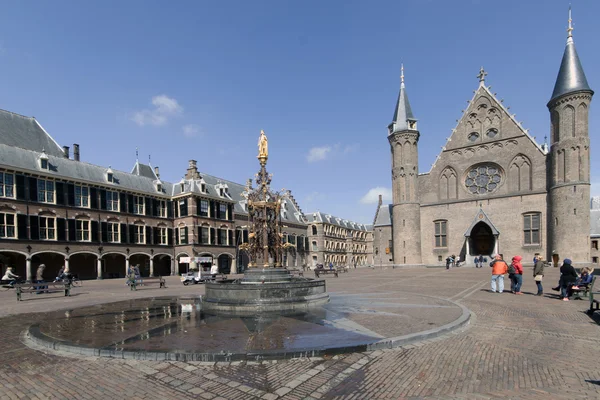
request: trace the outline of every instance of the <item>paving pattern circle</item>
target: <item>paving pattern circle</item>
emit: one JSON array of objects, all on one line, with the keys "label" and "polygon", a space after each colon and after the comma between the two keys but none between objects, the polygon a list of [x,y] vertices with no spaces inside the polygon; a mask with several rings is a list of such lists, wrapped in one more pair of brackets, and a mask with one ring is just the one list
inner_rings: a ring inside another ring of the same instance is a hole
[{"label": "paving pattern circle", "polygon": [[370,294],[331,293],[331,303],[306,313],[278,315],[265,314],[249,317],[214,315],[203,312],[201,297],[162,297],[130,300],[48,313],[44,321],[29,328],[28,339],[34,343],[51,349],[86,355],[153,360],[220,361],[275,359],[319,356],[394,347],[441,334],[466,324],[470,314],[466,308],[451,301],[427,296],[391,292]]}]

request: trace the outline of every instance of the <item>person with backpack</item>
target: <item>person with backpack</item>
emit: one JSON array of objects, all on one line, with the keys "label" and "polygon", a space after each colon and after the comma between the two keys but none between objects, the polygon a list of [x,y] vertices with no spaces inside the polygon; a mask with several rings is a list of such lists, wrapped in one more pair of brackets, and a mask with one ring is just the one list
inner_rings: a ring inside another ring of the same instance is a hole
[{"label": "person with backpack", "polygon": [[495,260],[490,263],[492,270],[491,289],[493,293],[502,293],[504,290],[504,274],[506,274],[509,268],[500,255],[496,255]]},{"label": "person with backpack", "polygon": [[521,263],[522,257],[517,255],[513,257],[511,265],[515,270],[514,275],[515,284],[514,285],[514,294],[522,295],[521,288],[523,281],[523,267]]},{"label": "person with backpack", "polygon": [[575,283],[577,279],[577,273],[572,265],[572,261],[567,258],[563,260],[563,264],[560,268],[561,276],[560,280],[561,288],[561,296],[563,301],[569,301],[569,292],[571,288]]}]

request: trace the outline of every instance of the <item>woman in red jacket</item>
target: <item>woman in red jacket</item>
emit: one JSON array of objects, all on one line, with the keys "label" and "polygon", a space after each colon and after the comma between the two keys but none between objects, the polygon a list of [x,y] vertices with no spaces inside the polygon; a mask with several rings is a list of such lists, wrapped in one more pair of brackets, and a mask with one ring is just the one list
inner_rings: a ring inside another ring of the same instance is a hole
[{"label": "woman in red jacket", "polygon": [[515,271],[514,277],[515,281],[515,285],[514,290],[515,294],[522,295],[521,288],[523,281],[523,267],[521,263],[522,257],[517,255],[512,258],[512,266],[514,267]]}]

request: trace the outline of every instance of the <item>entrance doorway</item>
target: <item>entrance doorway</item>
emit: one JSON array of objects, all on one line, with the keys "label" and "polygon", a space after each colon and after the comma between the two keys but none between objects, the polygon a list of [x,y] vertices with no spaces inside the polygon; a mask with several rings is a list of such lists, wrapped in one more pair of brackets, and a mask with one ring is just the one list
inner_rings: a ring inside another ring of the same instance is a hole
[{"label": "entrance doorway", "polygon": [[494,250],[495,240],[496,240],[489,225],[483,222],[480,222],[475,225],[471,231],[471,255],[492,255]]}]

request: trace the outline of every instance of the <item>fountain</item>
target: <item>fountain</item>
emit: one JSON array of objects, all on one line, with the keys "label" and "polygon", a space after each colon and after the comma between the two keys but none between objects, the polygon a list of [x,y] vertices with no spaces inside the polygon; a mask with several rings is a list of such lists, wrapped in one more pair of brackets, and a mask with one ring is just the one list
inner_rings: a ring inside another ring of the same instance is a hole
[{"label": "fountain", "polygon": [[325,280],[293,277],[289,270],[282,266],[283,251],[292,244],[283,243],[280,214],[282,194],[271,190],[270,186],[272,175],[267,172],[266,167],[268,156],[268,142],[265,133],[261,131],[258,145],[259,149],[258,159],[260,164],[260,170],[256,175],[256,188],[247,193],[249,224],[248,243],[241,244],[240,249],[248,254],[250,261],[248,268],[241,279],[206,284],[206,293],[203,298],[202,307],[204,311],[241,315],[253,315],[257,313],[281,312],[302,312],[329,302],[329,296],[326,292]]}]

